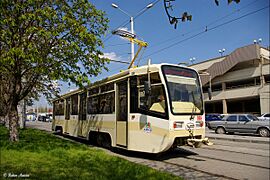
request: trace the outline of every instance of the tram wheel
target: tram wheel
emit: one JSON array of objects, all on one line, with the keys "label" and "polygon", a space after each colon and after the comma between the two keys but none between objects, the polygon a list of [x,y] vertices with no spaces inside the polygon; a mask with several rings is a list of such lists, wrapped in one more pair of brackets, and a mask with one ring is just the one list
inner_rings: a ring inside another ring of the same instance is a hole
[{"label": "tram wheel", "polygon": [[103,145],[103,143],[104,139],[102,134],[98,133],[96,138],[97,144],[97,145],[102,147]]},{"label": "tram wheel", "polygon": [[57,126],[55,130],[55,134],[60,135],[60,136],[64,134],[63,133],[62,127]]},{"label": "tram wheel", "polygon": [[107,134],[103,134],[103,139],[104,137],[103,141],[102,146],[108,149],[111,149],[111,139],[109,135]]}]

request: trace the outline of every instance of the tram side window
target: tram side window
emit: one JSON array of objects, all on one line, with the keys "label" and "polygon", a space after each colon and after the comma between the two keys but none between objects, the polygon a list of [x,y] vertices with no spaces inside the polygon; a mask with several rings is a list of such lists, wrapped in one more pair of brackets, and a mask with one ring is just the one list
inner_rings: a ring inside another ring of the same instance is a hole
[{"label": "tram side window", "polygon": [[[150,78],[151,84],[154,84],[161,83],[161,80],[159,75],[156,71],[156,73],[152,73],[150,74]],[[148,81],[148,75],[141,75],[143,76],[139,76],[139,85],[144,85],[144,82],[147,81]]]},{"label": "tram side window", "polygon": [[114,92],[112,92],[110,93],[104,94],[100,96],[99,112],[101,114],[113,114],[115,111],[115,104],[114,100],[115,102]]},{"label": "tram side window", "polygon": [[139,91],[139,108],[142,109],[149,111],[153,111],[159,113],[165,114],[166,109],[166,105],[164,91],[162,85],[153,86],[152,84],[151,89],[151,93],[150,97],[146,96],[145,97],[144,88],[140,88]]},{"label": "tram side window", "polygon": [[93,97],[89,97],[88,99],[87,106],[87,110],[88,114],[98,114],[99,110],[99,97],[97,96]]},{"label": "tram side window", "polygon": [[[150,77],[151,77],[151,94],[148,96],[145,95],[144,84],[145,81],[148,81],[147,75],[139,76],[136,84],[135,78],[131,79],[131,93],[134,95],[131,95],[131,104],[137,105],[137,108],[131,105],[131,112],[141,112],[141,113],[150,115],[167,119],[167,113],[166,115],[167,110],[165,94],[163,85],[161,84],[161,80],[158,73],[152,73]],[[138,84],[137,88],[135,88],[137,82]],[[137,89],[136,93],[133,89]],[[134,101],[136,100],[137,102]]]},{"label": "tram side window", "polygon": [[71,111],[71,115],[78,115],[78,95],[77,94],[72,96],[71,97],[71,103],[72,107]]},{"label": "tram side window", "polygon": [[91,95],[98,94],[99,92],[99,88],[98,87],[96,88],[90,89],[88,92],[89,97]]},{"label": "tram side window", "polygon": [[110,91],[114,90],[114,83],[111,83],[104,85],[100,87],[101,93],[108,91]]},{"label": "tram side window", "polygon": [[54,104],[54,114],[57,116],[64,115],[64,100],[58,100],[60,101],[56,101]]}]

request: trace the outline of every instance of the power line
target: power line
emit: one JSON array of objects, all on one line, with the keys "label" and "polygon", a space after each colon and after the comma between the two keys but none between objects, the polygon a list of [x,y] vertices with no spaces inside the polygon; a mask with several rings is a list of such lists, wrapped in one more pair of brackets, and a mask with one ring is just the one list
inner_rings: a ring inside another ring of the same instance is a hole
[{"label": "power line", "polygon": [[[109,31],[110,35],[103,41],[103,43],[107,41],[113,36],[111,32],[118,29],[119,28],[125,26],[130,23],[130,20],[127,20],[123,22],[123,23],[112,30]],[[133,20],[134,20],[144,13],[146,10],[148,10],[144,8],[146,7],[142,8],[139,12],[141,12],[135,16],[134,16]],[[152,3],[153,5],[153,6],[159,2],[161,0],[157,0]],[[145,9],[145,11],[143,10]]]},{"label": "power line", "polygon": [[[231,23],[246,17],[252,15],[265,9],[269,8],[269,4],[268,6],[266,6],[257,10],[250,12],[239,17],[228,21],[218,25],[211,28],[204,29],[204,30],[192,36],[186,38],[170,45],[154,52],[150,54],[143,57],[142,60],[143,61],[145,61],[148,57],[161,52],[172,47],[189,40],[201,35],[205,33],[216,29],[223,26]],[[111,71],[111,72],[115,72],[121,68],[116,68]],[[244,7],[246,7],[255,2],[254,0],[253,2]],[[225,17],[226,16],[222,17],[219,19],[224,19]],[[243,6],[242,10],[244,8]]]},{"label": "power line", "polygon": [[[254,0],[254,1],[244,6],[243,7],[236,10],[213,21],[207,24],[206,26],[194,29],[188,32],[181,34],[180,36],[185,36],[194,32],[201,30],[203,28],[208,27],[214,24],[219,21],[231,16],[236,13],[237,13],[253,4],[256,2],[258,2],[258,0]],[[172,40],[175,40],[175,38],[179,37],[179,35],[172,37],[159,43],[156,43],[156,44],[148,48],[148,49],[151,48],[150,49],[154,47],[160,46],[160,45],[168,42]]]},{"label": "power line", "polygon": [[[127,20],[125,21],[120,25],[116,28],[114,29],[117,29],[123,26],[126,26],[130,21],[131,20]],[[109,32],[109,36],[102,42],[105,43],[107,41],[113,36],[111,32],[114,30],[110,30]]]},{"label": "power line", "polygon": [[237,9],[234,11],[226,15],[215,20],[211,22],[206,26],[209,26],[215,24],[216,22],[220,22],[219,21],[231,16],[236,13],[239,12],[244,9],[257,2],[259,1],[257,0],[255,0],[250,3],[238,9]]},{"label": "power line", "polygon": [[144,57],[143,59],[146,60],[146,58],[152,55],[157,54],[165,50],[175,46],[186,41],[194,38],[198,36],[200,36],[200,35],[213,30],[228,24],[236,21],[243,18],[251,15],[261,11],[265,9],[269,8],[269,6],[266,6],[262,8],[251,12],[234,19],[228,21],[218,25],[211,28],[208,28],[203,31],[200,32],[192,36],[186,38],[170,45],[156,51]]},{"label": "power line", "polygon": [[131,43],[120,43],[118,44],[112,44],[106,45],[106,47],[117,46],[126,45]]}]

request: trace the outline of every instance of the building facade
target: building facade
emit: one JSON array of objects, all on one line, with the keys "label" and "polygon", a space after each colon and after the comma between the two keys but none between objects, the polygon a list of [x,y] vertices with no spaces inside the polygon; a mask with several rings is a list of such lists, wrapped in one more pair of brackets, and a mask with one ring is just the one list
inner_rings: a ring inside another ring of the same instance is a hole
[{"label": "building facade", "polygon": [[[269,49],[261,47],[257,44],[254,44],[239,48],[228,55],[212,59],[196,64],[189,66],[199,71],[203,87],[206,113],[219,113],[223,114],[232,113],[245,113],[260,114],[270,112],[270,72]],[[212,94],[212,98],[210,101],[207,93],[209,87],[211,87]]]}]

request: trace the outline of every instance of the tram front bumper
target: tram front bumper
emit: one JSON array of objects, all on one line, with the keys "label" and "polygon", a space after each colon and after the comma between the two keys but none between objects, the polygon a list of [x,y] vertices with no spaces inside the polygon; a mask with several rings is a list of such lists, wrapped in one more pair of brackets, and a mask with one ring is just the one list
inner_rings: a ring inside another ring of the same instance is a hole
[{"label": "tram front bumper", "polygon": [[191,139],[187,139],[187,144],[190,146],[198,148],[199,147],[203,144],[208,145],[209,146],[214,144],[208,140],[210,139],[206,138],[200,139],[193,139],[189,138]]}]

